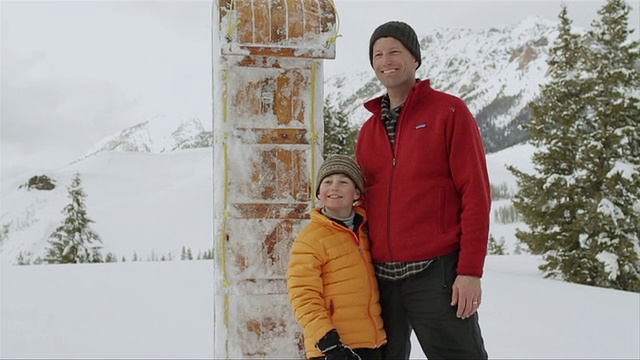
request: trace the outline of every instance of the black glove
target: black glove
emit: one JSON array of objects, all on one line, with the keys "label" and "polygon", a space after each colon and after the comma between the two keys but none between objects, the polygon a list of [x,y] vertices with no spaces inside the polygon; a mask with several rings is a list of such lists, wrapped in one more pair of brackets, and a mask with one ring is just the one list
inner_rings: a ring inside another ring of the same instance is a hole
[{"label": "black glove", "polygon": [[361,360],[360,356],[355,353],[351,348],[347,346],[342,343],[338,334],[335,328],[326,334],[315,346],[325,355],[325,359],[330,360]]},{"label": "black glove", "polygon": [[325,357],[326,360],[361,360],[361,357],[357,354],[349,347],[341,343],[335,348],[326,352]]}]

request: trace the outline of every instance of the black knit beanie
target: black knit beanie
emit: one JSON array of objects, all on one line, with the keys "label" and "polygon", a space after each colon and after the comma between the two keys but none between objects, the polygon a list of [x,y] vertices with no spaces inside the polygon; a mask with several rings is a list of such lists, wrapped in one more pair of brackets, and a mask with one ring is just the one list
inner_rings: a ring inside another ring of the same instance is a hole
[{"label": "black knit beanie", "polygon": [[369,52],[370,62],[372,66],[373,54],[373,47],[375,42],[382,37],[392,37],[401,42],[410,52],[418,62],[418,69],[421,64],[421,55],[420,46],[415,31],[406,23],[398,21],[389,21],[375,29],[370,39],[370,43]]},{"label": "black knit beanie", "polygon": [[325,177],[335,174],[343,174],[348,176],[354,183],[356,187],[362,195],[364,192],[364,185],[363,176],[360,167],[354,159],[346,155],[334,154],[336,155],[329,155],[321,166],[317,173],[316,196],[317,197],[319,193],[320,185]]}]

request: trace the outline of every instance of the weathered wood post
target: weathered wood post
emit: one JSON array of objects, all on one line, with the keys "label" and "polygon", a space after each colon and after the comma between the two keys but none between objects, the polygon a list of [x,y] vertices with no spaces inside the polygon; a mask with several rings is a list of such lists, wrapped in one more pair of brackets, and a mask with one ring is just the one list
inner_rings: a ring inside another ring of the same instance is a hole
[{"label": "weathered wood post", "polygon": [[213,0],[213,47],[214,228],[215,300],[215,358],[304,358],[301,335],[288,301],[285,274],[291,244],[307,220],[307,213],[315,203],[313,191],[315,173],[322,160],[323,109],[323,83],[322,60],[335,58],[336,11],[331,0]]}]

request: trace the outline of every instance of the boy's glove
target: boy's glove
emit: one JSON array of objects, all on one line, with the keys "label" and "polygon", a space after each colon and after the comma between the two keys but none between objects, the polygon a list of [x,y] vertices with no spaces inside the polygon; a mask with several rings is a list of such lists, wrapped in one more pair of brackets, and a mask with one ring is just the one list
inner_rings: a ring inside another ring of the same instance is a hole
[{"label": "boy's glove", "polygon": [[347,346],[342,343],[338,334],[335,329],[327,333],[315,346],[325,355],[325,359],[330,360],[361,360],[360,356],[355,353],[351,348]]}]

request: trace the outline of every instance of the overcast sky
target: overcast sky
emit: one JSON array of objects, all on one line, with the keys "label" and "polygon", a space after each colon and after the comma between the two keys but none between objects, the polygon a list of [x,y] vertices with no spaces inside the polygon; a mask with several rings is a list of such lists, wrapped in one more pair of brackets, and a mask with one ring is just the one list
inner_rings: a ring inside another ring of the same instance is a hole
[{"label": "overcast sky", "polygon": [[[161,115],[181,119],[197,116],[210,128],[211,120],[211,44],[210,1],[117,2],[103,1],[78,1],[8,2],[0,0],[0,154],[2,177],[15,173],[21,167],[27,171],[61,166],[79,157],[100,139],[115,132]],[[422,37],[432,28],[448,27],[480,29],[517,23],[527,16],[536,14],[555,21],[560,10],[560,1],[425,1],[338,1],[336,3],[340,21],[336,60],[325,61],[326,75],[357,66],[369,67],[367,49],[369,36],[376,26],[388,20],[402,20],[411,24]],[[577,26],[588,27],[605,1],[568,1],[569,15]],[[633,9],[629,24],[638,29],[640,0],[629,1]]]}]

